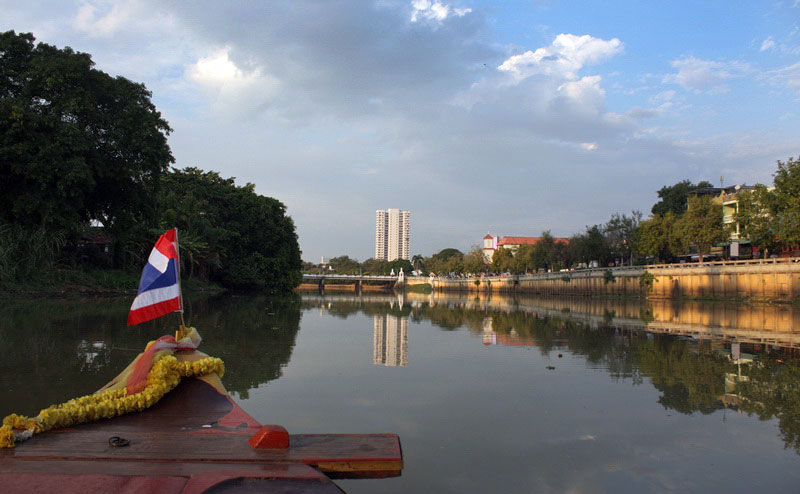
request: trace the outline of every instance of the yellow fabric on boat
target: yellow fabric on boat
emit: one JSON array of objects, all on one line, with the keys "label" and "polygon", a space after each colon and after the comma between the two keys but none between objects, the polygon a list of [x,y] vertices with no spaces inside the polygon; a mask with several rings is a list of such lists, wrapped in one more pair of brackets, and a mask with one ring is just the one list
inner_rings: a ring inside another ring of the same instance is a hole
[{"label": "yellow fabric on boat", "polygon": [[0,428],[0,448],[13,447],[18,437],[23,438],[45,431],[117,416],[131,412],[144,410],[157,402],[180,382],[182,377],[200,377],[224,392],[219,378],[224,374],[224,364],[221,359],[207,356],[196,351],[176,357],[171,350],[164,350],[154,353],[153,364],[147,375],[146,385],[141,392],[128,395],[125,386],[126,379],[141,354],[119,375],[96,393],[75,399],[41,410],[37,416],[32,418],[14,414],[5,417]]}]

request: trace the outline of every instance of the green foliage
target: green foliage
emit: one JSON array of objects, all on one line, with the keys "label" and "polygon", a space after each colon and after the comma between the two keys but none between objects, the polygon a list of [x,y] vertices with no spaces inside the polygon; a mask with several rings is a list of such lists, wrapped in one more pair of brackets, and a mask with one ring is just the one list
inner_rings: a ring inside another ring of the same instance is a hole
[{"label": "green foliage", "polygon": [[[35,45],[32,34],[18,34],[11,31],[0,34],[0,176],[0,220],[32,228],[75,234],[91,220],[100,220],[121,245],[136,233],[135,224],[152,224],[155,214],[152,198],[158,187],[160,178],[173,160],[166,138],[171,129],[150,101],[151,94],[143,85],[96,70],[90,56],[67,48],[61,49],[42,43]],[[125,248],[115,249],[122,254]]]},{"label": "green foliage", "polygon": [[[2,281],[35,278],[37,274],[52,268],[67,242],[76,256],[86,257],[76,246],[80,235],[93,220],[98,221],[115,244],[112,250],[115,266],[141,266],[157,234],[175,226],[179,227],[184,273],[190,278],[215,279],[230,287],[255,288],[272,292],[288,291],[300,282],[300,253],[293,223],[279,201],[256,194],[254,185],[236,186],[233,179],[223,179],[216,173],[190,168],[168,172],[173,159],[166,139],[171,129],[150,101],[151,93],[143,86],[121,77],[114,78],[94,68],[90,55],[35,42],[32,34],[0,33],[0,224],[5,225],[0,232]],[[19,251],[27,244],[34,246],[26,252]]]},{"label": "green foliage", "polygon": [[572,236],[567,248],[569,257],[574,264],[582,263],[587,265],[593,261],[597,261],[602,265],[607,265],[613,258],[601,225],[594,225],[586,229],[585,233]]},{"label": "green foliage", "polygon": [[207,172],[194,168],[172,170],[162,181],[163,192],[157,201],[162,212],[160,231],[175,225],[179,230],[184,267],[190,274],[198,275],[202,279],[217,280],[227,287],[259,290],[276,293],[289,291],[299,284],[301,267],[300,252],[293,222],[286,214],[285,206],[275,199],[256,194],[254,185],[237,186],[232,178],[223,178],[216,172]]},{"label": "green foliage", "polygon": [[749,415],[755,414],[762,420],[767,420],[778,417],[780,434],[786,445],[800,453],[800,362],[794,359],[781,362],[773,358],[765,357],[758,359],[756,363],[747,367],[748,380],[736,384],[736,393],[745,399],[740,401],[741,408]]},{"label": "green foliage", "polygon": [[604,284],[613,283],[616,281],[614,276],[612,270],[608,269],[605,269],[603,274]]},{"label": "green foliage", "polygon": [[774,175],[774,188],[772,192],[771,211],[775,224],[775,232],[783,245],[800,245],[800,198],[800,163],[800,159],[790,158],[785,162],[777,161],[778,169]]},{"label": "green foliage", "polygon": [[405,287],[405,291],[409,293],[430,294],[434,291],[431,285],[427,283],[420,284],[408,285]]},{"label": "green foliage", "polygon": [[511,250],[501,247],[494,252],[492,259],[491,265],[491,270],[496,273],[500,273],[508,271],[511,263],[513,259],[514,255]]},{"label": "green foliage", "polygon": [[610,220],[606,224],[604,228],[605,244],[609,250],[610,257],[625,260],[630,259],[633,252],[639,225],[641,221],[642,214],[638,211],[633,211],[630,216],[623,214],[613,214]]},{"label": "green foliage", "polygon": [[433,255],[432,258],[436,260],[446,261],[453,257],[459,257],[464,255],[460,250],[453,248],[446,248]]},{"label": "green foliage", "polygon": [[652,291],[654,284],[656,280],[655,276],[651,272],[645,271],[639,278],[639,282],[641,287],[647,287],[648,291]]},{"label": "green foliage", "polygon": [[739,224],[739,233],[741,238],[750,240],[752,244],[759,246],[766,257],[778,244],[776,226],[772,210],[775,205],[774,194],[762,185],[757,185],[755,189],[737,192],[738,204],[738,210],[734,215],[734,221]]},{"label": "green foliage", "polygon": [[[381,275],[389,273],[388,265],[388,261],[379,260],[374,258],[370,258],[361,263],[361,273],[371,275]],[[348,267],[347,269],[352,269]]]},{"label": "green foliage", "polygon": [[407,275],[414,269],[410,261],[405,259],[397,259],[387,262],[388,272],[384,274],[389,274],[393,271],[396,275],[400,273],[401,269]]},{"label": "green foliage", "polygon": [[677,216],[682,216],[687,209],[688,203],[688,198],[691,193],[700,189],[712,187],[711,183],[704,181],[694,184],[690,180],[685,180],[670,186],[664,186],[657,192],[658,196],[661,200],[652,207],[652,214],[662,216],[669,212]]},{"label": "green foliage", "polygon": [[[336,274],[359,274],[361,267],[358,261],[350,258],[346,255],[331,258],[328,262],[329,266],[334,270]],[[381,265],[381,269],[385,269],[385,262]]]},{"label": "green foliage", "polygon": [[517,274],[523,274],[533,269],[533,258],[535,250],[534,246],[526,244],[520,246],[514,255],[508,267],[510,272]]},{"label": "green foliage", "polygon": [[563,275],[561,278],[561,280],[567,283],[570,283],[571,281],[571,277],[567,275]]},{"label": "green foliage", "polygon": [[542,269],[553,269],[558,263],[561,245],[556,242],[549,230],[542,232],[539,242],[534,247],[531,257],[532,268],[537,270]]},{"label": "green foliage", "polygon": [[471,251],[464,255],[463,260],[463,264],[464,272],[468,273],[477,274],[484,273],[487,268],[487,264],[485,260],[485,257],[481,248],[476,246]]},{"label": "green foliage", "polygon": [[704,414],[709,414],[722,407],[719,397],[725,394],[724,379],[725,373],[731,370],[732,364],[726,360],[713,354],[708,346],[690,346],[687,342],[673,338],[665,337],[650,341],[642,342],[637,347],[636,351],[642,374],[649,377],[654,387],[663,393],[658,402],[666,409],[672,409],[685,414],[690,414],[698,411]]},{"label": "green foliage", "polygon": [[647,257],[653,257],[662,262],[674,259],[674,252],[680,252],[679,239],[675,232],[675,227],[678,217],[670,211],[663,215],[655,215],[648,219],[640,223],[634,243],[634,250],[639,255]]},{"label": "green foliage", "polygon": [[680,243],[685,253],[691,245],[697,246],[698,252],[701,256],[710,252],[710,248],[714,243],[725,241],[728,237],[723,225],[723,217],[722,206],[707,195],[690,197],[687,211],[676,223],[675,229],[680,237]]},{"label": "green foliage", "polygon": [[446,248],[424,260],[425,269],[438,275],[445,276],[451,273],[463,273],[464,269],[463,262],[464,256],[462,252],[454,248]]},{"label": "green foliage", "polygon": [[372,258],[366,260],[359,265],[358,262],[346,256],[332,259],[331,262],[338,274],[358,274],[381,275],[390,275],[393,271],[395,275],[399,274],[401,269],[406,274],[410,274],[413,269],[412,263],[404,259],[396,259],[392,261],[385,261]]},{"label": "green foliage", "polygon": [[30,229],[21,226],[0,223],[0,287],[9,288],[17,284],[24,284],[44,279],[56,265],[62,248],[64,244],[64,236],[58,233],[50,232],[43,228]]}]

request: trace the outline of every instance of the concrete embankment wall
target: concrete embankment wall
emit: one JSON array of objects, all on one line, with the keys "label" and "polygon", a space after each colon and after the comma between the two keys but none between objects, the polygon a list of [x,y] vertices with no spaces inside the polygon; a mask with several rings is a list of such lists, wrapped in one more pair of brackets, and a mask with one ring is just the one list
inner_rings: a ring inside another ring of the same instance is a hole
[{"label": "concrete embankment wall", "polygon": [[696,264],[681,264],[584,270],[519,276],[503,276],[463,279],[436,278],[432,282],[434,290],[501,293],[523,293],[547,295],[624,296],[659,298],[703,297],[787,301],[800,300],[800,258],[758,261],[742,261]]}]

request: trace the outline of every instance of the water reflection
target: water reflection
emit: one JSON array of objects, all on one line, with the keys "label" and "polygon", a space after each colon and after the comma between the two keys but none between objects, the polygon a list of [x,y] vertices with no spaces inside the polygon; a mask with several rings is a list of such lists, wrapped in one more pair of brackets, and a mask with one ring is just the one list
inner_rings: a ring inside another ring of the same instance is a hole
[{"label": "water reflection", "polygon": [[763,419],[778,418],[781,436],[787,448],[800,452],[800,341],[798,309],[791,306],[761,306],[616,300],[541,298],[422,296],[410,295],[400,304],[395,297],[367,296],[303,296],[304,307],[324,306],[330,314],[345,318],[360,312],[374,317],[374,361],[384,365],[407,365],[407,322],[429,321],[443,330],[452,331],[465,328],[487,346],[535,347],[543,355],[560,358],[562,352],[580,356],[593,368],[606,370],[614,380],[628,380],[635,385],[651,384],[659,393],[658,403],[666,409],[688,415],[696,413],[707,415],[720,410],[733,410]]},{"label": "water reflection", "polygon": [[408,346],[407,342],[408,322],[408,317],[400,317],[387,314],[373,316],[373,363],[386,366],[406,366],[408,363]]},{"label": "water reflection", "polygon": [[[349,334],[364,340],[363,354],[356,355],[374,376],[416,375],[415,390],[431,376],[452,376],[452,359],[440,359],[438,353],[472,345],[490,355],[513,355],[516,363],[527,355],[545,355],[557,373],[577,360],[593,371],[609,375],[614,380],[642,387],[640,395],[675,414],[701,415],[741,413],[764,420],[777,419],[779,434],[786,447],[800,452],[800,342],[798,308],[790,306],[751,306],[741,305],[542,298],[481,298],[429,296],[328,295],[281,298],[228,296],[190,299],[191,322],[205,338],[202,350],[225,359],[227,372],[223,382],[234,394],[246,399],[252,390],[281,377],[292,358],[304,313],[325,327],[332,325],[329,317],[358,320],[359,330]],[[0,306],[0,417],[12,412],[33,413],[44,407],[92,391],[118,373],[142,347],[144,342],[173,330],[174,321],[162,320],[135,327],[124,326],[129,299],[111,300],[17,301]],[[316,365],[324,370],[331,364],[324,360],[342,335],[319,332],[332,340],[315,340],[313,326],[309,325],[308,351],[302,372]],[[314,394],[328,391],[330,400],[355,381],[378,392],[385,383],[372,383],[356,373],[345,379],[325,381],[330,388],[311,388]],[[439,343],[431,343],[430,336],[414,332],[423,325],[439,327]],[[427,386],[440,393],[450,383]],[[384,367],[405,366],[403,374]],[[432,401],[430,395],[419,394],[419,401]],[[537,394],[547,389],[540,379]],[[470,373],[468,363],[459,372]],[[455,330],[470,338],[457,338]],[[371,333],[372,361],[369,355]]]},{"label": "water reflection", "polygon": [[[30,414],[54,403],[59,403],[76,396],[90,393],[115,376],[143,347],[146,342],[162,335],[174,332],[176,321],[165,318],[129,328],[125,320],[130,304],[129,298],[95,300],[46,300],[6,302],[0,309],[0,417],[13,412]],[[246,398],[250,389],[280,377],[282,369],[290,360],[301,318],[299,298],[236,297],[226,296],[189,299],[188,313],[191,317],[190,323],[198,328],[204,339],[201,350],[224,359],[227,371],[224,380],[227,389],[236,395]]]}]

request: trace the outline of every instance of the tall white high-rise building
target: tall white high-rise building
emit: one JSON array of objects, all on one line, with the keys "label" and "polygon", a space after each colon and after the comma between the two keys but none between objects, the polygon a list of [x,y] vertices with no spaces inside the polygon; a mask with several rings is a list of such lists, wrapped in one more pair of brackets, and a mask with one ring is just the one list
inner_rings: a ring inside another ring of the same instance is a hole
[{"label": "tall white high-rise building", "polygon": [[376,210],[375,259],[388,261],[392,261],[398,259],[410,260],[410,211],[396,209]]}]

